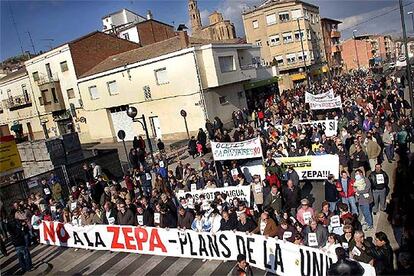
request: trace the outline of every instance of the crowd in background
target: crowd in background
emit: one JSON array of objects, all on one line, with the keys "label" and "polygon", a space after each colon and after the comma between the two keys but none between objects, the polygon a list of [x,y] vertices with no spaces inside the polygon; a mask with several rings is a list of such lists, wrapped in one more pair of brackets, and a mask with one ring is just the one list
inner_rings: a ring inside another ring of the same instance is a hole
[{"label": "crowd in background", "polygon": [[[412,257],[413,247],[413,237],[412,216],[407,208],[413,197],[413,162],[409,150],[413,135],[413,122],[410,118],[410,107],[404,99],[402,91],[392,79],[375,80],[362,71],[333,78],[330,82],[314,83],[310,91],[315,94],[326,92],[332,88],[335,94],[341,96],[343,108],[325,112],[311,110],[305,102],[305,87],[300,87],[257,101],[254,110],[236,110],[233,114],[233,130],[225,126],[218,117],[206,121],[205,130],[201,129],[188,143],[188,153],[194,158],[200,157],[198,167],[183,163],[169,164],[163,142],[159,140],[157,146],[160,152],[156,157],[155,164],[150,165],[147,159],[146,143],[141,137],[135,139],[129,155],[131,170],[126,173],[122,182],[110,179],[99,164],[83,164],[83,178],[70,188],[69,195],[65,198],[60,178],[52,174],[47,178],[41,180],[39,192],[31,194],[29,198],[14,203],[9,214],[1,205],[0,229],[2,253],[7,254],[3,243],[11,234],[24,271],[30,270],[27,248],[33,243],[39,242],[39,225],[42,220],[63,222],[81,226],[99,224],[133,225],[188,229],[200,232],[215,232],[229,230],[253,233],[285,240],[297,244],[318,248],[338,255],[339,262],[352,267],[351,259],[373,265],[379,275],[398,274],[414,274]],[[277,157],[284,157],[332,154],[339,155],[339,180],[331,174],[323,183],[325,191],[321,206],[313,206],[314,200],[303,192],[300,179],[294,167],[284,167],[277,161]],[[244,174],[241,168],[243,161],[235,160],[221,162],[203,158],[209,151],[208,140],[226,142],[242,141],[260,136],[264,157],[265,177]],[[250,203],[237,198],[229,199],[226,193],[217,192],[213,201],[208,201],[203,195],[196,199],[191,195],[190,191],[222,187],[250,185],[252,199]],[[393,270],[394,254],[388,236],[383,232],[373,232],[373,218],[381,212],[386,212],[399,247],[397,272]],[[338,131],[336,136],[327,136],[323,125],[299,124],[325,118],[338,120]],[[397,163],[393,190],[390,186],[391,178],[382,166],[382,162]],[[330,272],[334,275],[341,265],[335,264]],[[176,198],[177,192],[184,192],[185,197]]]}]

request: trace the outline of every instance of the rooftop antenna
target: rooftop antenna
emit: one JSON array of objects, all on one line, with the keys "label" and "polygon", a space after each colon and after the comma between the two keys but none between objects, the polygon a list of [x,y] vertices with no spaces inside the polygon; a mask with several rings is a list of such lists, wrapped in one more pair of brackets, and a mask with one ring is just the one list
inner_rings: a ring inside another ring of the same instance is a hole
[{"label": "rooftop antenna", "polygon": [[33,54],[36,55],[37,54],[35,48],[34,43],[32,39],[31,34],[29,31],[27,31],[30,41],[32,49],[33,49]]},{"label": "rooftop antenna", "polygon": [[9,1],[9,6],[11,19],[14,27],[15,29],[19,44],[21,51],[21,52],[24,56],[24,51],[22,46],[22,42],[18,31],[17,25],[15,21],[13,11],[10,3]]},{"label": "rooftop antenna", "polygon": [[54,40],[55,39],[47,38],[43,38],[45,39],[41,39],[39,40],[46,41],[47,41],[48,45],[48,46],[50,49],[48,50],[51,50],[53,48],[52,43]]}]

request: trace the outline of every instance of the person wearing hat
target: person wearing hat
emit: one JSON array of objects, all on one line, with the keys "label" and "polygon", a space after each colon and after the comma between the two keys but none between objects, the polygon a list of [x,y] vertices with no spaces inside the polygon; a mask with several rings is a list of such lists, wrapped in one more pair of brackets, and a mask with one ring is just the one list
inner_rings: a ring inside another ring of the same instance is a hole
[{"label": "person wearing hat", "polygon": [[313,208],[309,206],[309,203],[308,199],[305,198],[301,200],[301,207],[298,209],[296,217],[299,222],[303,225],[308,225],[312,217],[314,217],[314,212]]},{"label": "person wearing hat", "polygon": [[237,263],[233,269],[231,273],[232,276],[247,276],[254,275],[250,266],[247,262],[246,260],[246,256],[243,254],[239,254],[237,257]]}]

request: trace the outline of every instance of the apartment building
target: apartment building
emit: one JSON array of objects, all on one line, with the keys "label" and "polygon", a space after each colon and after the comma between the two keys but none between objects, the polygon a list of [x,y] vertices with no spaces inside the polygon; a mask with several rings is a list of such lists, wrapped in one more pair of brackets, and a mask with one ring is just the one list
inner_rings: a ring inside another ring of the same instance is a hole
[{"label": "apartment building", "polygon": [[[395,58],[405,58],[405,49],[404,42],[402,38],[396,38],[394,41],[394,48]],[[414,37],[409,37],[407,40],[407,45],[409,50],[408,53],[409,58],[413,58],[414,56]]]},{"label": "apartment building", "polygon": [[200,127],[204,126],[206,117],[212,120],[218,115],[224,122],[230,122],[233,110],[247,107],[245,93],[243,85],[250,80],[257,78],[256,69],[261,49],[250,44],[226,44],[208,41],[201,45],[193,46],[185,32],[179,32],[177,36],[154,44],[136,49],[110,57],[82,75],[78,82],[83,101],[84,115],[89,127],[90,138],[95,141],[112,141],[117,139],[116,133],[121,129],[126,132],[126,140],[132,140],[135,135],[144,133],[140,123],[133,123],[126,113],[129,106],[137,107],[139,115],[144,114],[147,119],[150,135],[156,137],[164,139],[179,139],[187,137],[184,121],[180,113],[182,109],[186,111],[188,128],[191,133],[196,133]]},{"label": "apartment building", "polygon": [[322,18],[321,21],[322,31],[324,42],[326,60],[331,74],[334,75],[340,74],[342,70],[343,61],[342,60],[342,46],[340,40],[341,34],[338,30],[338,25],[343,22],[328,18]]},{"label": "apartment building", "polygon": [[342,43],[343,49],[342,54],[343,60],[347,70],[362,68],[362,69],[377,68],[381,67],[385,62],[389,62],[393,60],[393,44],[392,40],[390,36],[368,34],[364,35],[355,36],[346,40]]},{"label": "apartment building", "polygon": [[102,31],[106,33],[112,33],[117,32],[118,29],[122,27],[127,27],[134,24],[141,22],[143,22],[148,19],[147,18],[125,8],[118,11],[114,12],[113,12],[102,17],[103,28]]},{"label": "apartment building", "polygon": [[298,83],[303,83],[306,79],[305,63],[310,78],[317,78],[322,74],[327,72],[327,68],[323,66],[326,61],[322,33],[319,11],[317,6],[302,1],[290,0],[273,1],[269,0],[256,7],[245,11],[242,16],[247,42],[255,44],[261,47],[261,52],[262,62],[266,64],[275,64],[284,82],[278,84],[283,88],[289,88]]},{"label": "apartment building", "polygon": [[31,139],[46,138],[63,134],[74,131],[78,131],[81,137],[86,123],[79,114],[83,104],[77,84],[78,77],[108,57],[123,52],[140,47],[139,45],[101,32],[94,32],[64,44],[42,54],[25,61],[25,68],[8,75],[0,80],[3,104],[3,113],[0,113],[0,125],[4,130],[15,125],[23,129],[24,135]]}]

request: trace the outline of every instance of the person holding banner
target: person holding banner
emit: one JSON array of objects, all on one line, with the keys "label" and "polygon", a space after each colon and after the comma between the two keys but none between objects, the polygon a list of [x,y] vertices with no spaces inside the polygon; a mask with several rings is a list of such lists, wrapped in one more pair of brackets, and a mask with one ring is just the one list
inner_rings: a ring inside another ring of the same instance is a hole
[{"label": "person holding banner", "polygon": [[309,206],[309,200],[305,198],[301,200],[301,206],[298,210],[296,216],[297,221],[303,225],[308,225],[310,222],[314,217],[315,213],[313,208]]},{"label": "person holding banner", "polygon": [[266,237],[275,237],[277,234],[277,228],[275,221],[271,218],[269,218],[269,215],[265,212],[264,211],[261,215],[256,228],[251,233],[263,235]]}]

